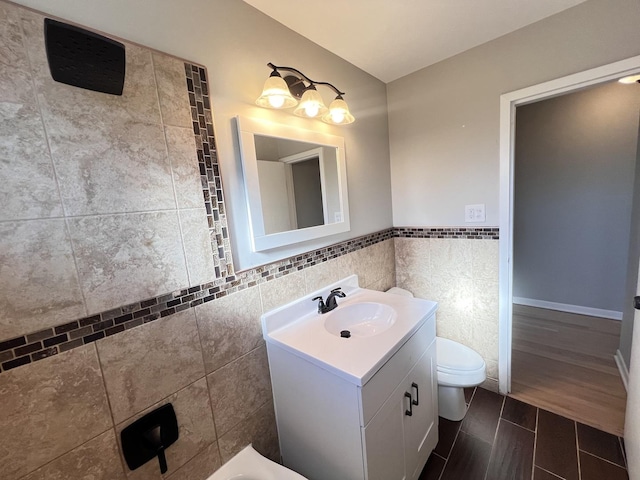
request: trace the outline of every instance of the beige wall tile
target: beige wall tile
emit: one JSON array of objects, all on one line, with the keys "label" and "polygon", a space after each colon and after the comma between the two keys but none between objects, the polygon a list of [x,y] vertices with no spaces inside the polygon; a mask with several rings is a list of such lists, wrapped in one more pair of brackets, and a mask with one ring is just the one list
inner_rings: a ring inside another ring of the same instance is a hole
[{"label": "beige wall tile", "polygon": [[202,208],[204,200],[200,173],[193,130],[192,128],[185,128],[169,126],[164,127],[168,154],[173,174],[173,178],[178,208]]},{"label": "beige wall tile", "polygon": [[167,155],[163,128],[159,125],[127,120],[117,121],[107,118],[100,112],[86,112],[79,107],[75,110],[43,111],[43,116],[66,214],[70,216],[159,210],[176,208],[170,165]]},{"label": "beige wall tile", "polygon": [[[179,428],[179,439],[165,451],[168,469],[166,476],[175,473],[198,453],[204,450],[212,443],[216,441],[216,437],[206,379],[204,377],[183,389],[173,394],[117,426],[116,430],[119,439],[121,432],[125,427],[146,414],[165,404],[171,403],[175,411]],[[125,464],[125,469],[129,478],[133,480],[162,479],[157,459],[148,462],[134,471],[129,470],[123,455],[122,460]]]},{"label": "beige wall tile", "polygon": [[499,242],[495,240],[475,240],[472,246],[473,255],[472,262],[473,277],[475,281],[479,281],[493,283],[498,283],[499,279]]},{"label": "beige wall tile", "polygon": [[280,455],[277,428],[273,404],[272,402],[267,402],[255,412],[251,415],[246,417],[242,422],[238,424],[231,430],[219,438],[219,443],[221,458],[223,463],[227,462],[235,455],[245,447],[250,444],[260,453],[266,457],[276,462],[280,462]]},{"label": "beige wall tile", "polygon": [[430,239],[430,269],[432,273],[442,277],[447,277],[456,278],[463,277],[470,278],[472,273],[473,245],[477,240],[453,239]]},{"label": "beige wall tile", "polygon": [[[63,212],[52,163],[39,112],[35,106],[21,104],[0,102],[0,164],[0,177],[2,181],[2,189],[0,189],[0,203],[3,207],[0,211],[0,220],[34,219],[46,217],[62,216]],[[0,86],[4,81],[0,76]]]},{"label": "beige wall tile", "polygon": [[189,285],[197,285],[206,283],[215,280],[215,269],[213,257],[213,252],[211,244],[211,237],[206,216],[206,212],[204,208],[181,210],[178,213],[180,221],[181,231],[189,280]]},{"label": "beige wall tile", "polygon": [[27,55],[23,43],[19,8],[3,2],[0,6],[0,102],[11,102],[35,104],[35,95],[32,88],[32,81],[29,69]]},{"label": "beige wall tile", "polygon": [[54,460],[23,479],[24,480],[121,480],[126,479],[119,456],[114,430],[110,430],[105,433],[76,448],[70,452]]},{"label": "beige wall tile", "polygon": [[98,351],[115,423],[120,423],[203,376],[204,368],[193,308],[130,330],[127,334],[109,337],[97,342]]},{"label": "beige wall tile", "polygon": [[113,427],[94,344],[88,345],[3,373],[0,379],[0,403],[2,410],[0,417],[0,463],[2,467],[2,475],[5,480],[18,479]]},{"label": "beige wall tile", "polygon": [[326,261],[309,268],[303,270],[305,275],[307,294],[326,287],[331,284],[347,277],[354,273],[353,259],[347,255]]},{"label": "beige wall tile", "polygon": [[434,300],[434,296],[432,283],[429,274],[425,272],[421,274],[408,272],[409,271],[400,270],[396,272],[396,285],[411,292],[415,297],[425,299]]},{"label": "beige wall tile", "polygon": [[358,275],[360,286],[364,288],[371,288],[372,285],[377,285],[381,284],[385,286],[391,282],[395,286],[395,264],[393,238],[366,248],[358,250],[345,256],[345,260],[349,261],[353,272]]},{"label": "beige wall tile", "polygon": [[272,398],[271,385],[266,348],[262,346],[224,366],[207,376],[216,429],[219,437],[225,433]]},{"label": "beige wall tile", "polygon": [[305,296],[307,292],[306,287],[305,273],[301,272],[295,272],[259,285],[260,292],[262,300],[262,304],[263,312],[267,312]]},{"label": "beige wall tile", "polygon": [[73,218],[68,221],[81,284],[89,313],[95,313],[182,288],[188,285],[188,280],[182,241],[176,212],[160,212]]},{"label": "beige wall tile", "polygon": [[396,270],[397,273],[407,274],[428,275],[431,269],[430,254],[430,239],[406,238],[395,238],[394,243]]},{"label": "beige wall tile", "polygon": [[217,441],[199,453],[190,461],[167,478],[167,480],[203,480],[207,478],[221,466],[219,450]]},{"label": "beige wall tile", "polygon": [[261,310],[260,291],[256,286],[196,307],[196,313],[206,372],[209,373],[229,363],[259,346],[262,342],[262,333],[260,320]]},{"label": "beige wall tile", "polygon": [[184,61],[169,56],[158,52],[153,52],[153,59],[160,103],[162,114],[164,124],[191,128],[192,124],[190,112],[190,106],[187,88],[185,73]]},{"label": "beige wall tile", "polygon": [[84,305],[64,220],[59,219],[0,223],[0,243],[2,247],[0,254],[0,340],[31,332],[62,323],[70,319],[84,316],[86,311]]}]

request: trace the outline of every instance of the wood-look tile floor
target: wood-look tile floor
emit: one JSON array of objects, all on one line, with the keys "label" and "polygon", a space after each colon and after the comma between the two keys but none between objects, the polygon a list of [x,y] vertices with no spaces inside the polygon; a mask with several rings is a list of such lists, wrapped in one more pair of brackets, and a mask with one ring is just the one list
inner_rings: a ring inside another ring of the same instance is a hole
[{"label": "wood-look tile floor", "polygon": [[611,320],[519,305],[513,305],[512,379],[510,396],[536,406],[618,436],[622,436],[626,403],[626,392],[615,363],[614,356],[619,344],[620,321]]},{"label": "wood-look tile floor", "polygon": [[522,402],[510,397],[505,397],[481,388],[465,390],[469,405],[465,418],[460,423],[439,418],[439,441],[419,479],[426,480],[628,480],[622,440],[618,437]]}]

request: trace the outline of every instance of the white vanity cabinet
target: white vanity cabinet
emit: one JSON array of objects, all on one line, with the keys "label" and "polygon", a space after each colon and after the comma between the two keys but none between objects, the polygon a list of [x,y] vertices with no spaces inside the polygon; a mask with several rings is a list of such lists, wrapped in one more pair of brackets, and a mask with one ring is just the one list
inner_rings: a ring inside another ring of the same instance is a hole
[{"label": "white vanity cabinet", "polygon": [[[274,343],[267,342],[277,422],[284,465],[313,480],[417,480],[437,440],[437,388],[435,334],[435,315],[431,314],[380,368],[362,386]],[[351,339],[343,339],[347,348]]]}]

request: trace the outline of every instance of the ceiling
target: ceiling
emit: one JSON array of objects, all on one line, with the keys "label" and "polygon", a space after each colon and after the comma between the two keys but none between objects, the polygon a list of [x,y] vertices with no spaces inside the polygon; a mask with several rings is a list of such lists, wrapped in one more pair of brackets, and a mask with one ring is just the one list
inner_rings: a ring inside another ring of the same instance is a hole
[{"label": "ceiling", "polygon": [[298,0],[243,0],[272,18],[386,83],[399,78],[581,3],[586,0],[322,0],[318,2],[302,2]]}]

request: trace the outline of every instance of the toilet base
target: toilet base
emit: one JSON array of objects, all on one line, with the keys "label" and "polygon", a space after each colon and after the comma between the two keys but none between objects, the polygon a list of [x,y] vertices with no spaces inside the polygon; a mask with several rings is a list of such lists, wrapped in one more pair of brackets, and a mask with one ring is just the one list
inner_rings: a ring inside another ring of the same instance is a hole
[{"label": "toilet base", "polygon": [[465,400],[463,387],[455,387],[438,385],[438,404],[439,416],[452,421],[458,421],[463,419],[466,413],[467,409]]}]

